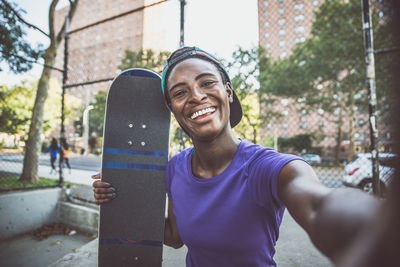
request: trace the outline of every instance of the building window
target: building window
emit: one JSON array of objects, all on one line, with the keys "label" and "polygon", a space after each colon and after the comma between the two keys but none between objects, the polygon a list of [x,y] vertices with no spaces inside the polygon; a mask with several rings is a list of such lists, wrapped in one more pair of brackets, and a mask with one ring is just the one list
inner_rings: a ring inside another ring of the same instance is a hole
[{"label": "building window", "polygon": [[294,17],[294,21],[297,22],[304,21],[304,15],[300,14],[301,15],[298,15]]},{"label": "building window", "polygon": [[364,133],[362,133],[356,132],[354,135],[354,139],[357,141],[362,141],[366,138],[365,137]]},{"label": "building window", "polygon": [[267,28],[269,27],[269,22],[268,21],[264,23],[264,27]]},{"label": "building window", "polygon": [[308,127],[308,122],[300,122],[299,125],[299,127],[303,129],[307,129]]},{"label": "building window", "polygon": [[267,43],[265,46],[266,49],[270,49],[271,46],[270,43]]},{"label": "building window", "polygon": [[283,3],[283,0],[278,0],[278,3]]},{"label": "building window", "polygon": [[279,46],[281,47],[285,47],[286,43],[283,39],[282,41],[279,42]]},{"label": "building window", "polygon": [[294,5],[294,10],[302,10],[304,8],[304,4],[300,3],[302,4],[298,4]]},{"label": "building window", "polygon": [[305,37],[297,37],[295,40],[296,43],[304,43],[305,41]]},{"label": "building window", "polygon": [[314,7],[318,6],[319,2],[318,0],[314,0],[313,2],[313,6],[316,6]]},{"label": "building window", "polygon": [[278,24],[281,26],[285,24],[285,19],[283,18],[278,20]]},{"label": "building window", "polygon": [[284,29],[280,29],[282,30],[279,30],[278,34],[279,32],[279,35],[283,36],[287,33],[286,32]]},{"label": "building window", "polygon": [[279,14],[284,14],[284,8],[279,8],[278,11]]},{"label": "building window", "polygon": [[324,121],[319,121],[318,126],[320,129],[324,127],[325,125]]},{"label": "building window", "polygon": [[305,30],[304,26],[297,26],[295,29],[295,33],[304,33],[305,31]]},{"label": "building window", "polygon": [[281,101],[280,101],[283,106],[287,106],[289,102],[289,100],[287,99],[281,99]]},{"label": "building window", "polygon": [[282,128],[286,130],[288,129],[288,123],[282,123]]},{"label": "building window", "polygon": [[307,110],[306,109],[302,109],[301,111],[300,109],[299,116],[303,116],[307,115]]},{"label": "building window", "polygon": [[264,35],[267,40],[269,37],[269,33],[265,33],[265,35]]},{"label": "building window", "polygon": [[267,17],[268,16],[268,12],[266,10],[264,13],[264,17]]},{"label": "building window", "polygon": [[282,52],[280,55],[280,59],[283,59],[287,57],[287,53],[286,52]]},{"label": "building window", "polygon": [[264,1],[264,6],[267,7],[268,5],[268,1]]}]

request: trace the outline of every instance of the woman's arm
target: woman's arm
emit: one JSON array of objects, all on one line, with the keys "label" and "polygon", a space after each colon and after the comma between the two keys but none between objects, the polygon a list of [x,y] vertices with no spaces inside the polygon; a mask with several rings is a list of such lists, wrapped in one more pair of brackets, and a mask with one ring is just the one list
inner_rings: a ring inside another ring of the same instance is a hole
[{"label": "woman's arm", "polygon": [[171,200],[169,198],[168,207],[168,218],[165,219],[164,243],[164,244],[172,247],[177,249],[183,246],[183,243],[181,239],[177,228],[175,215],[173,211],[173,204]]},{"label": "woman's arm", "polygon": [[320,182],[312,168],[303,161],[297,160],[289,163],[282,169],[279,175],[278,190],[279,196],[286,206],[288,210],[295,220],[305,229],[315,246],[322,252],[335,261],[341,256],[355,239],[365,225],[372,219],[373,215],[378,207],[378,201],[371,196],[357,189],[330,189],[326,187]]}]

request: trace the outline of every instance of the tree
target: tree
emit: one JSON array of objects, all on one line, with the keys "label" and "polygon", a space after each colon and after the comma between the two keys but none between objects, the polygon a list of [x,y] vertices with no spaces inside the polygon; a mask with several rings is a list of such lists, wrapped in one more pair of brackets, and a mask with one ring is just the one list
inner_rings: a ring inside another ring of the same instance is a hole
[{"label": "tree", "polygon": [[27,127],[31,117],[31,113],[30,110],[33,104],[32,102],[33,92],[24,83],[21,85],[17,85],[10,88],[4,85],[0,87],[0,132],[4,132],[12,135],[16,134],[21,131],[27,130]]},{"label": "tree", "polygon": [[[33,99],[35,88],[37,88],[37,82],[33,82],[23,81],[21,85],[16,85],[10,88],[4,85],[0,87],[0,132],[4,132],[11,135],[15,135],[17,134],[25,139],[25,135],[29,130],[29,125],[32,114],[32,108],[34,104],[34,99]],[[49,95],[45,104],[45,110],[43,122],[43,133],[45,134],[57,128],[59,119],[59,115],[61,96],[61,88],[55,79],[51,79],[49,89]],[[65,118],[69,119],[74,116],[74,112],[79,104],[79,99],[69,95],[66,97]]]},{"label": "tree", "polygon": [[42,52],[40,46],[36,48],[32,48],[30,43],[24,40],[25,35],[24,26],[34,27],[23,20],[19,14],[25,11],[19,9],[15,3],[9,3],[5,0],[1,0],[0,5],[0,50],[1,54],[0,58],[0,62],[4,61],[7,63],[10,70],[15,73],[19,73],[27,71],[32,68],[32,63],[38,59]]},{"label": "tree", "polygon": [[227,65],[236,73],[231,77],[232,86],[241,103],[243,114],[240,124],[235,127],[234,130],[238,135],[245,139],[251,140],[252,142],[257,143],[259,127],[260,127],[260,118],[259,95],[258,81],[259,67],[261,63],[260,60],[264,54],[264,50],[260,47],[247,50],[240,48],[233,52],[232,61]]},{"label": "tree", "polygon": [[93,133],[93,132],[98,136],[102,136],[103,134],[103,128],[105,112],[105,108],[107,96],[107,92],[103,91],[99,91],[90,105],[92,105],[94,109],[89,112],[89,133]]},{"label": "tree", "polygon": [[50,6],[48,16],[49,20],[49,32],[48,36],[50,40],[50,44],[42,55],[46,67],[43,70],[39,81],[32,113],[32,117],[25,151],[23,169],[20,179],[23,181],[38,182],[38,170],[39,156],[41,144],[41,136],[43,128],[43,124],[44,104],[48,95],[49,82],[51,74],[51,69],[54,65],[58,47],[63,40],[67,29],[67,25],[68,21],[71,22],[76,10],[79,0],[69,0],[70,6],[63,24],[61,28],[56,33],[55,24],[55,9],[58,3],[58,0],[52,0]]},{"label": "tree", "polygon": [[170,54],[170,52],[164,51],[160,51],[157,55],[153,50],[149,49],[146,50],[140,49],[138,51],[134,51],[128,50],[125,51],[125,56],[122,60],[118,68],[122,70],[133,68],[140,68],[149,69],[159,73],[161,73],[165,62]]},{"label": "tree", "polygon": [[[337,126],[335,161],[339,164],[339,152],[343,137],[343,123],[348,120],[350,132],[350,158],[354,152],[354,124],[356,107],[365,110],[367,97],[365,86],[365,75],[364,52],[361,19],[361,2],[357,0],[330,0],[321,5],[311,29],[311,37],[302,44],[298,44],[289,58],[272,63],[261,75],[263,93],[293,98],[304,107],[315,109],[319,108],[332,115]],[[376,29],[377,23],[375,14],[373,23]]]}]

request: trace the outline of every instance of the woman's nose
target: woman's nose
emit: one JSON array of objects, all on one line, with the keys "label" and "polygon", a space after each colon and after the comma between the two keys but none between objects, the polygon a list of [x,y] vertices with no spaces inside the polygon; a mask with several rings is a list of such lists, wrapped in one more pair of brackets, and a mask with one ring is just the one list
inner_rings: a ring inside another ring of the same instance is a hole
[{"label": "woman's nose", "polygon": [[206,96],[206,94],[203,89],[198,86],[194,86],[192,91],[191,96],[192,100],[199,101],[203,100]]}]

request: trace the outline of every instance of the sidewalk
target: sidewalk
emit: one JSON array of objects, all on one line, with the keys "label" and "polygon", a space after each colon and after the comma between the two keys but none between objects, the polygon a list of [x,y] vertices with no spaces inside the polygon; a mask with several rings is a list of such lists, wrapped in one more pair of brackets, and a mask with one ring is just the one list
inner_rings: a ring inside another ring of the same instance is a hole
[{"label": "sidewalk", "polygon": [[[0,266],[15,267],[19,266],[40,267],[46,266],[53,267],[97,267],[97,239],[90,242],[91,238],[79,234],[71,236],[56,235],[42,241],[33,240],[30,235],[25,235],[6,240],[0,243]],[[285,213],[281,227],[280,236],[276,248],[275,259],[279,267],[292,267],[296,266],[319,267],[331,267],[333,266],[328,259],[315,249],[305,232],[295,222],[288,212]],[[163,263],[163,267],[185,267],[186,246],[177,250],[169,247],[164,246]]]}]

